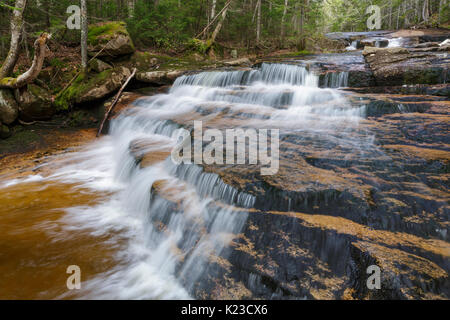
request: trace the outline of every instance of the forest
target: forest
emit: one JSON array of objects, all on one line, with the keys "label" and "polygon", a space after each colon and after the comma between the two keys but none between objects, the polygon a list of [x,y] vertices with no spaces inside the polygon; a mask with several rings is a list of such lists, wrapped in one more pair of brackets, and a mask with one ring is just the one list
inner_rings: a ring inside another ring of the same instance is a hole
[{"label": "forest", "polygon": [[[193,44],[193,39],[209,39],[214,35],[220,43],[247,49],[282,48],[294,48],[305,49],[305,42],[321,38],[326,32],[368,31],[366,20],[371,15],[366,13],[367,6],[376,5],[381,8],[381,29],[392,30],[405,28],[436,27],[444,25],[450,20],[450,12],[448,0],[185,0],[87,0],[87,13],[90,24],[106,21],[126,21],[128,30],[137,46],[156,48],[169,52],[178,52]],[[79,2],[66,0],[29,0],[25,13],[24,37],[22,41],[23,47],[41,31],[53,32],[63,29],[69,16],[66,11],[69,6]],[[8,43],[10,36],[9,20],[10,10],[14,5],[13,0],[2,0],[0,11],[0,37],[1,41],[0,56],[5,56],[8,51]],[[213,34],[217,27],[217,35]]]},{"label": "forest", "polygon": [[[183,300],[169,304],[154,304],[145,311],[159,309],[169,319],[182,319],[186,315],[220,317],[225,304],[199,304],[191,300],[240,300],[238,310],[277,319],[279,309],[264,300],[290,300],[280,308],[298,313],[304,306],[297,300],[450,300],[450,0],[0,0],[0,300]],[[331,306],[314,304],[314,312]]]}]

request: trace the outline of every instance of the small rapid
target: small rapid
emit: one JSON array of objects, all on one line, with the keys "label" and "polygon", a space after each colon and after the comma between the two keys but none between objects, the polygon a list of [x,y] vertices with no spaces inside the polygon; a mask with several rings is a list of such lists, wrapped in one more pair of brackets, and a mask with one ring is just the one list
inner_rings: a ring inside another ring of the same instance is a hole
[{"label": "small rapid", "polygon": [[[97,237],[114,235],[108,241],[120,245],[115,255],[116,264],[107,271],[94,275],[87,279],[77,297],[97,299],[187,299],[196,297],[196,290],[201,288],[202,280],[214,272],[211,259],[227,256],[227,249],[246,223],[249,208],[254,206],[255,196],[228,184],[218,174],[207,172],[201,165],[187,164],[175,165],[170,156],[170,149],[176,146],[180,128],[192,130],[192,121],[199,120],[208,128],[236,128],[281,129],[281,137],[295,133],[307,141],[324,141],[341,146],[349,152],[362,153],[369,150],[373,138],[369,135],[354,135],[366,113],[366,105],[351,102],[345,94],[335,89],[347,84],[348,74],[334,74],[325,80],[327,88],[319,88],[319,77],[302,66],[264,63],[258,68],[233,71],[206,72],[183,76],[177,79],[168,93],[142,98],[111,122],[110,133],[82,150],[52,163],[52,173],[38,179],[43,186],[55,182],[94,194],[107,193],[93,205],[76,205],[64,208],[65,215],[60,218],[72,232],[88,228]],[[30,180],[7,181],[2,187],[29,182]],[[70,293],[63,293],[59,297],[72,297]]]}]

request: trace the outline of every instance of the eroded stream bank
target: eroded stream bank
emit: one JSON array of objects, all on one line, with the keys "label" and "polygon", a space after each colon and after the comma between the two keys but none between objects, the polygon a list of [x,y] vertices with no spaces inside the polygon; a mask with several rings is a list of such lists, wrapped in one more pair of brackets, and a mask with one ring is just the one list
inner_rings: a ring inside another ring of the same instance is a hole
[{"label": "eroded stream bank", "polygon": [[[179,77],[168,92],[139,98],[111,122],[110,134],[72,153],[51,157],[18,178],[2,176],[0,187],[1,247],[0,282],[3,298],[93,298],[168,299],[187,298],[289,298],[328,299],[449,298],[450,288],[448,273],[450,269],[448,167],[450,148],[448,143],[449,99],[444,95],[388,94],[341,90],[349,85],[348,68],[363,74],[367,71],[360,52],[336,56],[335,66],[345,66],[329,73],[323,63],[330,56],[317,56],[310,59],[288,59],[283,63],[262,63],[253,68],[190,74]],[[275,176],[261,176],[259,165],[174,165],[169,156],[178,128],[192,129],[193,120],[201,120],[206,128],[224,129],[231,128],[280,129],[280,169]],[[65,285],[67,265],[79,265],[83,273],[82,291],[68,292]],[[366,268],[374,263],[382,269],[382,290],[368,291]],[[316,72],[315,67],[321,67],[326,72]]]}]

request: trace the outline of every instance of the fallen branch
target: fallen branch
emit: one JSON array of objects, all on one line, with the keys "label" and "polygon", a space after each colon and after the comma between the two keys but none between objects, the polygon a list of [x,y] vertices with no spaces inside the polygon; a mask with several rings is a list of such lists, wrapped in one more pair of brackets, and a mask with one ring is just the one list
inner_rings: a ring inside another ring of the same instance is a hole
[{"label": "fallen branch", "polygon": [[132,73],[128,78],[125,83],[124,83],[115,97],[114,101],[113,102],[108,110],[105,114],[104,118],[101,124],[97,133],[97,138],[101,134],[104,124],[109,117],[110,114],[119,100],[121,95],[125,88],[133,77],[134,77],[137,71],[137,70],[135,67]]},{"label": "fallen branch", "polygon": [[229,5],[230,5],[232,0],[229,0],[225,5],[220,12],[216,14],[216,15],[211,21],[203,30],[204,31],[200,32],[197,36],[194,37],[197,39],[205,33],[210,27],[211,26],[215,23],[218,17],[222,14],[225,9],[226,11]]},{"label": "fallen branch", "polygon": [[39,74],[42,68],[44,61],[45,57],[46,45],[47,41],[51,38],[51,35],[44,33],[35,41],[34,48],[35,46],[35,53],[33,61],[31,67],[27,71],[16,78],[11,77],[7,77],[0,79],[0,88],[16,89],[24,86],[30,83],[32,83]]}]

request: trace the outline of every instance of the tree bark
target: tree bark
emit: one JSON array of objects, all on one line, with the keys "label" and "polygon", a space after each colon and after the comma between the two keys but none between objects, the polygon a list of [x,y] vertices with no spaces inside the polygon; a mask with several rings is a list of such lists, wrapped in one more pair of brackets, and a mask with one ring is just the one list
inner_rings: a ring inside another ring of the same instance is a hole
[{"label": "tree bark", "polygon": [[217,0],[213,0],[211,10],[211,19],[213,19],[214,18],[216,14],[215,11],[216,13],[216,8]]},{"label": "tree bark", "polygon": [[211,44],[214,43],[222,27],[227,15],[228,10],[232,0],[230,0],[225,4],[225,8],[223,9],[222,16],[217,25],[211,37],[210,42]]},{"label": "tree bark", "polygon": [[27,4],[27,0],[16,0],[14,7],[13,13],[11,19],[11,36],[10,49],[6,58],[0,70],[0,79],[7,77],[11,75],[13,71],[19,56],[20,40],[22,35],[23,27],[23,14],[25,10]]},{"label": "tree bark", "polygon": [[256,43],[258,44],[260,43],[261,31],[261,0],[258,0],[257,5],[257,19],[256,36]]},{"label": "tree bark", "polygon": [[88,61],[87,44],[88,27],[87,14],[87,9],[86,0],[81,0],[81,49],[82,67],[83,71],[87,70]]},{"label": "tree bark", "polygon": [[422,16],[424,21],[427,22],[428,22],[429,16],[429,1],[427,0],[425,0],[424,3],[422,11]]},{"label": "tree bark", "polygon": [[288,4],[288,0],[285,0],[284,5],[283,13],[281,21],[281,39],[283,42],[285,35],[285,22],[287,11]]},{"label": "tree bark", "polygon": [[0,79],[0,88],[7,88],[14,89],[22,87],[34,81],[35,78],[37,77],[41,70],[44,62],[46,49],[46,43],[51,37],[48,33],[43,33],[35,42],[34,46],[35,48],[35,53],[33,61],[31,67],[23,74],[16,78],[6,77]]},{"label": "tree bark", "polygon": [[128,0],[128,16],[129,18],[133,18],[134,14],[135,6],[135,0]]}]

